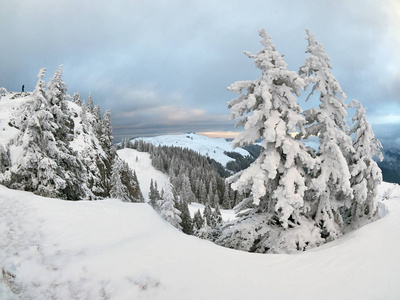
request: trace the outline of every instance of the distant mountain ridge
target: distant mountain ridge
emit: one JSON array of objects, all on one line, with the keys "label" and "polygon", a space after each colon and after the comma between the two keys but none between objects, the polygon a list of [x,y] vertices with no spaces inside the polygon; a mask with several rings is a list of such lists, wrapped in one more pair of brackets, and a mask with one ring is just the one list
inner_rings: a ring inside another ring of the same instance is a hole
[{"label": "distant mountain ridge", "polygon": [[[244,157],[246,156],[257,157],[259,153],[259,146],[257,145],[241,148],[232,149],[231,143],[233,139],[211,138],[195,133],[186,133],[188,134],[172,135],[162,135],[154,137],[144,137],[136,138],[132,140],[142,140],[157,146],[160,145],[173,146],[191,149],[202,155],[210,157],[220,163],[225,167],[236,160],[230,155],[226,152],[235,152]],[[384,182],[400,183],[400,149],[391,148],[389,149],[383,149],[384,160],[378,164],[382,171]],[[318,146],[316,141],[312,140],[308,144],[314,148]]]},{"label": "distant mountain ridge", "polygon": [[135,140],[142,140],[147,143],[150,143],[156,146],[173,146],[177,147],[186,148],[195,151],[204,156],[209,157],[220,163],[224,166],[229,162],[235,160],[224,152],[235,152],[240,154],[243,156],[252,156],[249,152],[242,148],[233,149],[231,143],[225,139],[221,138],[210,138],[203,135],[198,134],[194,133],[186,133],[188,134],[172,135],[162,135],[154,137],[142,137],[133,139],[132,142]]},{"label": "distant mountain ridge", "polygon": [[378,162],[378,164],[382,171],[383,176],[383,180],[386,182],[396,183],[400,184],[400,149],[391,148],[389,149],[383,149],[383,154],[384,158],[382,162]]}]

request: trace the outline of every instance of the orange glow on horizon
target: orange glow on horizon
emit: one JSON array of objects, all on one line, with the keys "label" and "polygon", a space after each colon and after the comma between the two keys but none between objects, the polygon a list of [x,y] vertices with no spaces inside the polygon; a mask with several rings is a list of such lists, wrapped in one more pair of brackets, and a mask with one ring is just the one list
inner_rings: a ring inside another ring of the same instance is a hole
[{"label": "orange glow on horizon", "polygon": [[239,133],[240,132],[226,131],[216,131],[214,132],[197,132],[197,134],[203,135],[212,138],[235,138]]}]

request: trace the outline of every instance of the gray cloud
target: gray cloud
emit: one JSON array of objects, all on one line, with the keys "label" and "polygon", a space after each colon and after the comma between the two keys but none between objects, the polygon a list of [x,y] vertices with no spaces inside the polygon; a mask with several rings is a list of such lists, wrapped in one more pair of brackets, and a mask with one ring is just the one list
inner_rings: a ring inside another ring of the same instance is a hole
[{"label": "gray cloud", "polygon": [[60,64],[64,64],[64,79],[71,93],[79,90],[84,98],[92,91],[95,102],[104,109],[111,108],[114,130],[116,137],[187,131],[233,130],[233,123],[228,118],[227,102],[236,96],[225,89],[236,80],[256,79],[259,75],[252,62],[243,53],[244,49],[256,53],[261,49],[257,31],[264,26],[291,69],[297,70],[306,57],[305,27],[309,29],[325,47],[332,60],[333,71],[350,100],[355,97],[368,108],[368,116],[378,136],[388,141],[400,138],[400,131],[384,131],[386,124],[378,123],[382,115],[399,115],[400,48],[398,15],[400,6],[396,0],[379,1],[311,0],[294,1],[248,0],[245,5],[242,1],[182,1],[178,0],[160,1],[118,0],[114,1],[64,0],[29,0],[21,1],[3,0],[0,6],[0,34],[2,43],[0,49],[0,85],[10,90],[19,90],[23,83],[28,91],[34,88],[38,69],[48,67],[48,79]]}]

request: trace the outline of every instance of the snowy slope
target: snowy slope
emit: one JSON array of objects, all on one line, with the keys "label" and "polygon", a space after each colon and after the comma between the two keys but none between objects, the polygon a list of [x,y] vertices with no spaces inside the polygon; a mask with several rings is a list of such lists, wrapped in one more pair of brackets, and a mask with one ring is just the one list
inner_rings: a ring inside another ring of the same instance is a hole
[{"label": "snowy slope", "polygon": [[229,152],[237,152],[244,156],[249,155],[247,151],[241,148],[232,149],[231,143],[221,138],[211,138],[201,135],[193,133],[187,133],[189,134],[173,135],[167,135],[152,137],[140,138],[139,139],[157,146],[159,145],[172,146],[190,149],[197,152],[202,155],[207,156],[215,160],[225,166],[227,162],[234,160],[223,153],[226,151]]},{"label": "snowy slope", "polygon": [[[153,167],[151,161],[149,153],[143,152],[138,151],[133,149],[126,148],[117,151],[118,156],[123,160],[129,165],[131,169],[136,171],[141,191],[147,203],[149,201],[149,197],[150,185],[151,179],[157,181],[159,191],[170,183],[169,176],[161,172]],[[199,208],[202,215],[204,209],[204,205],[194,202],[189,205],[189,210],[192,218]],[[231,210],[221,210],[221,215],[224,221],[227,221],[235,219],[235,213]]]},{"label": "snowy slope", "polygon": [[223,248],[206,241],[183,234],[158,217],[149,205],[125,203],[116,200],[72,202],[39,197],[27,192],[10,190],[0,185],[0,205],[2,213],[0,220],[0,266],[3,274],[0,283],[0,299],[13,299],[9,292],[10,287],[18,295],[15,299],[243,299],[400,299],[400,271],[400,187],[383,183],[380,189],[381,194],[389,188],[393,188],[390,198],[384,201],[389,213],[383,218],[322,247],[294,255],[272,255],[247,253]]},{"label": "snowy slope", "polygon": [[125,148],[117,151],[118,156],[127,163],[131,169],[136,171],[137,176],[141,190],[146,202],[150,201],[149,200],[150,184],[152,179],[157,182],[158,188],[161,191],[164,187],[170,183],[168,176],[157,170],[153,167],[151,163],[150,154],[145,152],[140,152],[136,150],[132,149]]}]

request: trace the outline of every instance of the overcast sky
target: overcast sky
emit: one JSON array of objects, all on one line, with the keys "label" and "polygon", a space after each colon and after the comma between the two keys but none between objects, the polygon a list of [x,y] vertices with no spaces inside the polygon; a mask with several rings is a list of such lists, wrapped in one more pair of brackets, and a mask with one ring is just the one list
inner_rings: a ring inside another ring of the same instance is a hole
[{"label": "overcast sky", "polygon": [[368,108],[367,116],[376,134],[386,145],[397,143],[400,147],[400,0],[326,0],[271,1],[267,0],[226,1],[204,0],[200,1],[180,0],[112,0],[56,0],[0,0],[0,85],[11,91],[19,91],[23,83],[27,91],[33,91],[39,69],[45,67],[48,71],[46,78],[50,79],[60,63],[64,65],[64,79],[71,95],[78,90],[86,100],[89,92],[93,94],[94,102],[104,110],[111,109],[115,139],[191,131],[208,132],[236,130],[229,118],[228,101],[236,96],[225,88],[235,81],[257,79],[260,74],[251,60],[242,51],[258,52],[261,48],[258,30],[264,27],[291,69],[297,71],[306,58],[305,28],[309,29],[324,46],[331,59],[332,70],[350,100],[355,98]]}]

